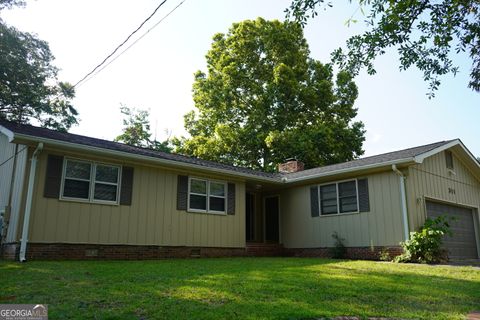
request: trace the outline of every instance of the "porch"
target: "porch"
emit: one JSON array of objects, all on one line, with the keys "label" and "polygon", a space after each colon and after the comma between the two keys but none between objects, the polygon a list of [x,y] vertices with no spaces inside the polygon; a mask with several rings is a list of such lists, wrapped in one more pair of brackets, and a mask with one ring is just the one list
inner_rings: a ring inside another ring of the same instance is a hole
[{"label": "porch", "polygon": [[246,250],[249,255],[258,256],[280,256],[283,252],[283,247],[281,243],[280,230],[281,221],[280,220],[280,195],[278,191],[268,186],[255,184],[247,184],[246,195],[245,199],[246,203],[246,210],[245,214],[246,218],[245,230]]}]

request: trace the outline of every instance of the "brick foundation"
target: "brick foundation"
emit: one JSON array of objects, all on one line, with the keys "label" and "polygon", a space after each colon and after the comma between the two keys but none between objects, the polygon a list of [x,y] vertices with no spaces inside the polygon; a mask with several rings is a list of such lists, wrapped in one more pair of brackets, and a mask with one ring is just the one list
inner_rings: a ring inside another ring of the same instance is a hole
[{"label": "brick foundation", "polygon": [[[51,244],[41,243],[29,243],[27,247],[27,260],[145,260],[171,258],[219,257],[267,256],[310,257],[331,258],[330,248],[284,248],[280,245],[263,244],[247,244],[246,248],[195,247],[153,246],[131,245],[109,245],[87,244],[73,244],[55,243]],[[392,258],[402,253],[401,247],[349,247],[346,254],[346,258],[351,259],[379,260],[381,251],[386,250]],[[0,257],[6,260],[18,260],[20,244],[16,243],[2,245]]]},{"label": "brick foundation", "polygon": [[[345,258],[349,259],[370,260],[379,260],[381,252],[385,250],[388,252],[391,258],[401,254],[403,252],[401,247],[385,247],[350,247],[346,248],[346,254]],[[329,248],[285,248],[284,251],[284,256],[301,257],[314,257],[331,258],[332,256]]]},{"label": "brick foundation", "polygon": [[[27,247],[27,260],[145,260],[171,258],[219,257],[232,257],[245,256],[245,248],[225,248],[193,247],[153,246],[131,245],[108,245],[86,244],[69,244],[57,243],[53,244],[33,243],[29,243]],[[2,246],[2,258],[10,260],[18,260],[20,244],[16,243],[14,244],[6,244]]]}]

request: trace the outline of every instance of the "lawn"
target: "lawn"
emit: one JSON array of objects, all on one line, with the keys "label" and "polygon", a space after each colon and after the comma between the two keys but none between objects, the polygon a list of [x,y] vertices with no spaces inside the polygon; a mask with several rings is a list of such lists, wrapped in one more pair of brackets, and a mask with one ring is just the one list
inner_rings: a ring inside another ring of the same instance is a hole
[{"label": "lawn", "polygon": [[298,319],[340,316],[386,316],[398,318],[433,319],[464,319],[467,313],[480,308],[480,270],[468,267],[433,266],[398,264],[377,262],[290,258],[226,258],[219,259],[164,260],[158,261],[61,261],[55,262],[33,261],[22,264],[14,262],[0,262],[0,303],[45,303],[49,305],[49,315],[51,319],[272,319]]}]

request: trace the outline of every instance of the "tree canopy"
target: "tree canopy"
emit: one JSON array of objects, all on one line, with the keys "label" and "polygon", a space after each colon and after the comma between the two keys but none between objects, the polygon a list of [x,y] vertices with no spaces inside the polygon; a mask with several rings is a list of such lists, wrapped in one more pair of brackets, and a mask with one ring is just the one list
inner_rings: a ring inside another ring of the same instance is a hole
[{"label": "tree canopy", "polygon": [[[332,60],[345,70],[355,75],[364,67],[370,75],[375,73],[374,60],[377,56],[384,54],[386,49],[392,47],[398,49],[401,71],[415,65],[423,74],[423,79],[429,83],[429,97],[433,97],[435,92],[439,88],[441,76],[449,73],[456,74],[459,70],[454,61],[454,57],[463,53],[467,53],[472,62],[468,87],[475,91],[480,92],[480,2],[476,0],[444,0],[440,1],[424,0],[358,0],[359,5],[366,14],[365,20],[368,30],[362,34],[353,36],[347,40],[346,50],[339,48],[332,53]],[[292,0],[291,6],[286,10],[288,17],[292,17],[303,25],[311,18],[316,16],[321,7],[326,8],[333,5],[331,1],[319,0]]]},{"label": "tree canopy", "polygon": [[123,120],[123,125],[122,134],[116,137],[114,141],[123,143],[134,146],[153,149],[165,152],[171,152],[172,150],[168,139],[162,142],[151,138],[152,134],[150,130],[149,111],[140,109],[132,108],[121,104],[120,111],[125,117]]},{"label": "tree canopy", "polygon": [[227,34],[219,33],[214,36],[212,46],[206,55],[207,72],[197,71],[193,87],[193,97],[196,109],[185,115],[185,128],[191,137],[175,139],[176,151],[205,159],[270,171],[275,170],[276,165],[292,157],[304,162],[307,168],[354,159],[363,153],[364,130],[362,123],[352,121],[358,112],[353,106],[358,93],[356,86],[347,72],[341,72],[335,77],[331,67],[309,57],[309,49],[299,24],[292,22],[267,21],[259,18],[232,24]]},{"label": "tree canopy", "polygon": [[[73,125],[78,123],[77,117],[78,113],[70,101],[74,98],[74,89],[70,84],[58,81],[57,77],[58,69],[52,64],[54,59],[47,42],[39,39],[33,34],[19,31],[15,27],[9,26],[0,18],[0,118],[24,123],[28,123],[35,119],[42,126],[62,131],[66,131]],[[15,5],[23,5],[24,1],[12,0],[0,0],[0,9],[9,8]]]}]

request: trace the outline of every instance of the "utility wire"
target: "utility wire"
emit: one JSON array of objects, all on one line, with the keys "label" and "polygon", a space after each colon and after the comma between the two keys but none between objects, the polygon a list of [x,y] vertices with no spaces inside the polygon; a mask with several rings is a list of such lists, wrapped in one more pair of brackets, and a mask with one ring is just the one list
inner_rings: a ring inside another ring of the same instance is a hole
[{"label": "utility wire", "polygon": [[132,47],[138,42],[145,37],[148,33],[154,29],[169,16],[183,4],[186,0],[183,0],[163,17],[149,29],[131,44],[117,55],[117,56],[112,59],[107,63],[101,67],[98,71],[89,78],[84,81],[84,82],[80,84],[80,86],[84,84],[97,75],[122,55]]},{"label": "utility wire", "polygon": [[0,162],[0,167],[2,166],[12,159],[21,152],[25,150],[26,149],[27,149],[26,145],[24,148],[18,151],[13,155],[12,156],[1,163]]},{"label": "utility wire", "polygon": [[163,0],[155,9],[150,16],[145,19],[133,32],[129,34],[127,38],[119,45],[99,64],[75,84],[73,85],[73,89],[74,88],[95,72],[98,69],[123,46],[130,38],[142,28],[144,24],[150,20],[163,5],[164,4],[165,4],[167,0]]}]

